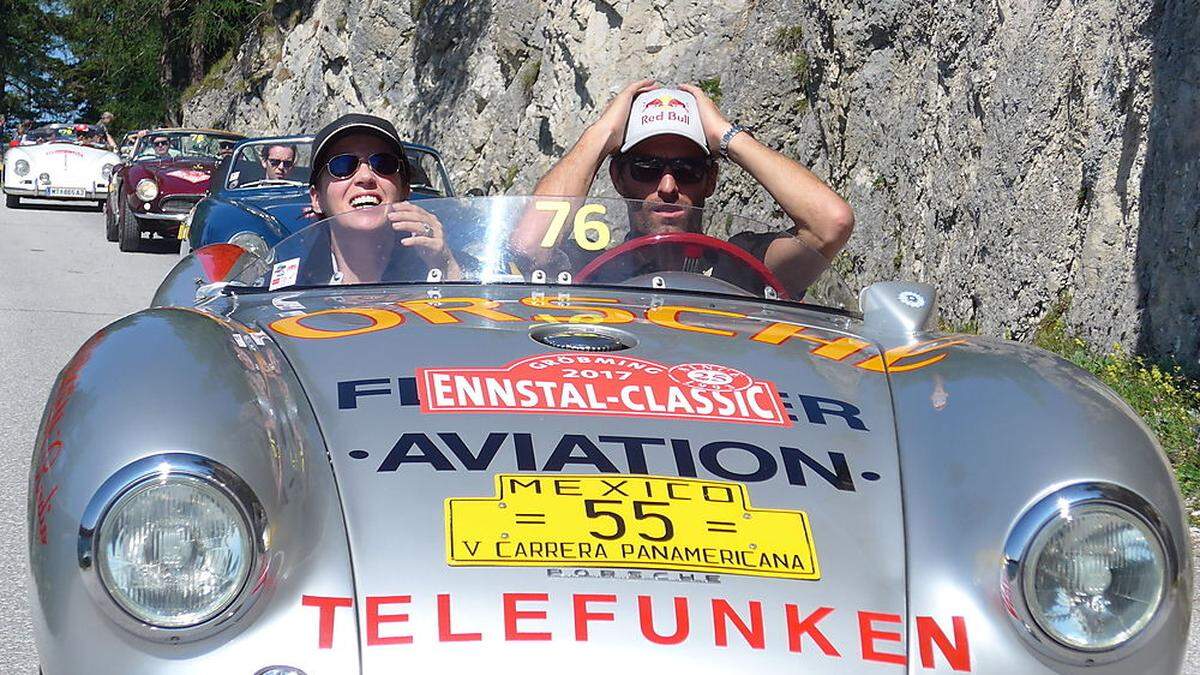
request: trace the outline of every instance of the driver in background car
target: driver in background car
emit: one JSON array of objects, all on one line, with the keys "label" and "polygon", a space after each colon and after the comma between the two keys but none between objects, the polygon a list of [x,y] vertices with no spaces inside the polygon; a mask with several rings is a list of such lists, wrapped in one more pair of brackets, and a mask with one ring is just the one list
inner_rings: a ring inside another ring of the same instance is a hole
[{"label": "driver in background car", "polygon": [[[434,215],[408,201],[411,191],[409,166],[399,135],[391,122],[371,115],[352,113],[341,116],[323,128],[314,139],[312,166],[309,182],[312,213],[319,218],[338,216],[328,226],[328,246],[314,245],[313,251],[331,250],[332,255],[304,261],[304,283],[329,284],[375,283],[379,281],[424,280],[428,269],[439,268],[447,280],[461,280],[464,276],[458,260],[445,241],[442,224]],[[420,270],[420,279],[412,279],[414,270]],[[389,204],[386,209],[372,208]]]},{"label": "driver in background car", "polygon": [[154,158],[161,160],[171,159],[180,155],[179,151],[171,147],[170,139],[164,135],[159,135],[152,138],[151,143],[151,147]]},{"label": "driver in background car", "polygon": [[797,293],[809,285],[849,239],[855,221],[852,207],[805,167],[756,140],[747,128],[729,122],[706,94],[696,86],[686,84],[677,89],[662,88],[649,78],[628,85],[606,106],[599,119],[587,128],[576,143],[535,186],[534,194],[545,196],[586,197],[604,160],[611,156],[609,176],[618,194],[627,199],[651,202],[643,214],[630,214],[631,237],[674,231],[698,231],[699,223],[684,222],[682,207],[701,208],[717,187],[718,167],[713,154],[723,157],[747,170],[795,224],[786,233],[738,233],[729,240],[764,262],[786,288]]},{"label": "driver in background car", "polygon": [[294,167],[297,153],[295,146],[286,144],[273,144],[266,147],[263,153],[262,162],[265,180],[286,180]]}]

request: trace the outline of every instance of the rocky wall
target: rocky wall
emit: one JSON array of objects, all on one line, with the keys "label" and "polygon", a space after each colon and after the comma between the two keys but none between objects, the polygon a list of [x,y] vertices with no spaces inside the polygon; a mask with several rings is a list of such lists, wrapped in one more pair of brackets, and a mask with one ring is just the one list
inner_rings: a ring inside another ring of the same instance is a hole
[{"label": "rocky wall", "polygon": [[[1170,356],[1200,372],[1200,121],[1200,3],[1196,0],[961,0],[922,2],[898,0],[574,0],[570,1],[478,0],[295,0],[276,4],[273,16],[242,48],[228,71],[216,75],[185,108],[185,122],[266,133],[310,132],[344,111],[365,110],[389,117],[412,139],[441,149],[459,191],[526,193],[623,84],[646,75],[664,82],[704,81],[729,117],[753,126],[759,139],[804,162],[848,199],[858,215],[855,235],[834,266],[857,286],[884,279],[909,278],[936,283],[945,325],[1026,339],[1049,313],[1061,311],[1075,331],[1102,348],[1118,343],[1154,356]],[[735,166],[724,166],[717,205],[765,217],[776,211],[768,195]],[[612,193],[602,170],[595,193]]]}]

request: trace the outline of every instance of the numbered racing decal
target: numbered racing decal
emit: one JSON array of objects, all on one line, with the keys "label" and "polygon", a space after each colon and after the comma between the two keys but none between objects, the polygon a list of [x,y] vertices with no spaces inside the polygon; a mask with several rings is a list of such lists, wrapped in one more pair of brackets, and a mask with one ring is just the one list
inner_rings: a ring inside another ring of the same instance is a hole
[{"label": "numbered racing decal", "polygon": [[808,515],[802,511],[752,508],[746,486],[732,482],[627,474],[591,475],[496,474],[496,497],[447,498],[445,505],[447,563],[452,566],[556,566],[644,568],[721,573],[814,581],[821,577]]},{"label": "numbered racing decal", "polygon": [[538,355],[521,359],[499,368],[424,368],[416,370],[422,410],[427,413],[549,413],[646,417],[769,425],[789,428],[792,424],[773,382],[756,379],[739,370],[715,364],[694,363],[669,366],[635,357],[564,355]]}]

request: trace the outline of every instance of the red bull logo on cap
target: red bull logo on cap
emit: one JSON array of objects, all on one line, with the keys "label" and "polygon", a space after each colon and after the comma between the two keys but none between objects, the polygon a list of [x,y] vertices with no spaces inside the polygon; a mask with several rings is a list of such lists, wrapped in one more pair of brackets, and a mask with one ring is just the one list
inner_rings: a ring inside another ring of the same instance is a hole
[{"label": "red bull logo on cap", "polygon": [[684,101],[665,94],[652,99],[646,102],[643,107],[643,111],[652,107],[661,109],[670,107],[675,108],[682,108],[686,111],[688,106]]}]

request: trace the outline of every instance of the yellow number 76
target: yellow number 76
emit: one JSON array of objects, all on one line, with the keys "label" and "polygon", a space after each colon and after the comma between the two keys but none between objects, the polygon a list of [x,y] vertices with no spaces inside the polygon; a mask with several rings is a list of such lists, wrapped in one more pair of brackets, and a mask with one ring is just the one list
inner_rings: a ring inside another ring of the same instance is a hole
[{"label": "yellow number 76", "polygon": [[[611,232],[607,223],[601,220],[587,220],[588,216],[595,214],[601,216],[606,215],[606,207],[602,204],[586,204],[576,210],[573,225],[573,235],[576,243],[582,250],[597,251],[607,248],[611,241]],[[537,210],[554,212],[550,225],[540,244],[544,248],[556,247],[571,208],[570,202],[563,200],[536,201],[533,207]]]}]

